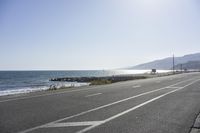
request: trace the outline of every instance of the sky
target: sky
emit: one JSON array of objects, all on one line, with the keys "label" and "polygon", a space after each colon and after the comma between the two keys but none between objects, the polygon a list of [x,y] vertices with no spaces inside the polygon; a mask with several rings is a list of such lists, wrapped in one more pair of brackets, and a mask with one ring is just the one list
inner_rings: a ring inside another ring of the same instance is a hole
[{"label": "sky", "polygon": [[177,56],[200,52],[200,0],[0,0],[0,70],[86,70],[111,69],[128,67],[158,59],[160,59],[174,55]]}]

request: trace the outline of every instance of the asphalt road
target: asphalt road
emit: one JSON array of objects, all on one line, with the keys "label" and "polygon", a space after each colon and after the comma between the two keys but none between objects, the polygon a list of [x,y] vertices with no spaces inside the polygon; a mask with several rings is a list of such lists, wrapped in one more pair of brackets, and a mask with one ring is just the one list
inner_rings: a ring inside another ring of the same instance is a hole
[{"label": "asphalt road", "polygon": [[131,81],[122,82],[108,85],[65,89],[66,90],[38,92],[17,96],[12,96],[0,97],[0,133],[188,133],[190,130],[196,118],[200,111],[200,73],[190,73],[186,74],[182,74],[156,78]]}]

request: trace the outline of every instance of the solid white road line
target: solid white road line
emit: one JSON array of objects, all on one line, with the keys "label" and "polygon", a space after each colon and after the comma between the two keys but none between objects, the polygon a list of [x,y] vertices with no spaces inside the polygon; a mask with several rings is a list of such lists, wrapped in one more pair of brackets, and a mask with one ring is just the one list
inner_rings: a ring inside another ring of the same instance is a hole
[{"label": "solid white road line", "polygon": [[188,84],[183,87],[181,87],[172,91],[166,93],[152,99],[138,105],[133,107],[134,108],[131,108],[118,114],[111,117],[96,125],[93,125],[77,132],[75,133],[84,133],[92,129],[94,129],[94,128],[106,123],[115,119],[130,112],[135,110],[143,106],[159,99],[165,96],[180,90],[188,86],[193,84],[198,81],[200,81],[198,80],[200,79],[196,80]]},{"label": "solid white road line", "polygon": [[94,112],[94,111],[102,109],[113,105],[127,101],[138,97],[153,93],[159,91],[166,89],[168,88],[166,87],[171,87],[182,83],[185,82],[190,81],[188,80],[193,80],[191,79],[187,80],[181,81],[175,84],[168,86],[158,89],[143,93],[130,97],[114,102],[104,105],[88,110],[74,115],[63,118],[49,123],[42,125],[31,128],[20,132],[18,133],[25,133],[36,130],[37,129],[44,127],[46,125],[47,125],[60,122],[66,120],[79,116],[92,112]]},{"label": "solid white road line", "polygon": [[166,87],[169,88],[171,88],[174,89],[172,88],[177,89],[182,87]]},{"label": "solid white road line", "polygon": [[85,96],[86,97],[91,97],[103,94],[101,93],[97,93],[93,94]]}]

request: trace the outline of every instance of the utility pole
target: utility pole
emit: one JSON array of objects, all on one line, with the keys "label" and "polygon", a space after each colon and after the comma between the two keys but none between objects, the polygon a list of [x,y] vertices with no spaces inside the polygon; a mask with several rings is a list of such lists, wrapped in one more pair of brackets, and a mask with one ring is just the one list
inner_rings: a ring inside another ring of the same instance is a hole
[{"label": "utility pole", "polygon": [[182,72],[182,68],[183,70],[182,63],[180,67],[181,67],[181,74]]},{"label": "utility pole", "polygon": [[174,53],[173,56],[173,74],[175,74],[175,70],[174,72],[175,68],[175,64],[174,57]]}]

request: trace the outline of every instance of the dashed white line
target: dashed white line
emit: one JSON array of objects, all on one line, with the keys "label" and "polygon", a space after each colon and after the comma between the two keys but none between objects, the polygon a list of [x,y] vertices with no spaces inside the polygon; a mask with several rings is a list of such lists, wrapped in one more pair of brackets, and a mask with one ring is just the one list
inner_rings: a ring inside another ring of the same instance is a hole
[{"label": "dashed white line", "polygon": [[84,97],[91,97],[103,94],[101,93],[94,93],[96,94],[91,94]]},{"label": "dashed white line", "polygon": [[138,88],[142,86],[139,85],[134,85],[136,86],[132,86],[132,88]]}]

